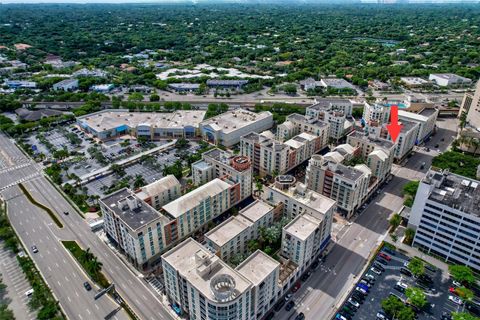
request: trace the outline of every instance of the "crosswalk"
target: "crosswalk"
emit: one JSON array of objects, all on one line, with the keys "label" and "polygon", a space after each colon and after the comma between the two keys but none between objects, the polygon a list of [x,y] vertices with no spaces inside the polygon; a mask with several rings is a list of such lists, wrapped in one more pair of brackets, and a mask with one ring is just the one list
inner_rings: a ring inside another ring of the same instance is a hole
[{"label": "crosswalk", "polygon": [[164,287],[162,283],[155,277],[151,277],[151,278],[146,279],[147,283],[149,283],[149,284],[159,296],[162,296]]},{"label": "crosswalk", "polygon": [[7,167],[0,170],[0,174],[5,173],[6,173],[23,168],[24,168],[31,165],[33,163],[29,160],[25,161],[27,162],[14,166]]},{"label": "crosswalk", "polygon": [[0,192],[5,190],[9,188],[19,184],[33,179],[40,176],[41,175],[38,171],[27,176],[21,178],[11,183],[4,186],[0,186]]}]

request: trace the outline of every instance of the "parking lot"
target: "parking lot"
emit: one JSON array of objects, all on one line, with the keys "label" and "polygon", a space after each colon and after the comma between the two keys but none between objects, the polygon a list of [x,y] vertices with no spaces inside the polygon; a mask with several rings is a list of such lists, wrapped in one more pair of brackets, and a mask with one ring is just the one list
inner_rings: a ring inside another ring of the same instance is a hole
[{"label": "parking lot", "polygon": [[32,319],[36,319],[36,312],[31,311],[28,306],[29,297],[27,297],[25,293],[32,288],[31,287],[20,267],[16,258],[15,254],[4,248],[3,243],[0,243],[0,273],[4,283],[7,284],[6,295],[0,298],[10,301],[9,307],[14,313],[16,319],[23,319],[27,320]]},{"label": "parking lot", "polygon": [[[401,268],[407,269],[406,265],[411,258],[397,251],[391,252],[387,252],[381,251],[388,256],[390,260],[383,259],[384,264],[380,264],[384,270],[378,274],[369,266],[359,279],[356,287],[347,298],[345,302],[339,309],[340,313],[347,319],[356,320],[361,320],[382,319],[381,317],[377,317],[377,313],[383,313],[381,301],[391,295],[395,295],[405,303],[408,299],[405,295],[405,291],[407,287],[417,287],[422,289],[425,293],[429,305],[422,310],[417,313],[417,319],[422,320],[442,319],[443,314],[449,315],[453,312],[460,312],[464,311],[464,306],[457,304],[449,299],[450,293],[448,288],[453,287],[452,281],[441,275],[442,271],[432,266],[425,267],[425,273],[432,281],[421,281],[406,272]],[[363,281],[366,285],[365,279],[371,279],[369,286],[365,294],[356,289],[359,286],[366,287],[358,284]],[[348,300],[350,298],[359,303],[358,308],[352,305]],[[362,302],[362,294],[364,298]]]}]

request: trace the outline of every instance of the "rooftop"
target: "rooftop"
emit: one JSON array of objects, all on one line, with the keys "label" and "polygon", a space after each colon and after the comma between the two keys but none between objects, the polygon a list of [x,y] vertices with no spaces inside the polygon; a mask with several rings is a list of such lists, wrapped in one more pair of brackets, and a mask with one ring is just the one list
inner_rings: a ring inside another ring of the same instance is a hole
[{"label": "rooftop", "polygon": [[117,216],[131,229],[135,231],[136,230],[158,219],[166,220],[163,222],[168,222],[168,220],[157,211],[142,200],[126,188],[124,188],[101,199],[102,202],[109,208],[114,211]]},{"label": "rooftop", "polygon": [[172,83],[168,85],[171,88],[178,89],[182,89],[195,90],[200,88],[200,84],[192,83]]},{"label": "rooftop", "polygon": [[175,187],[179,187],[180,189],[180,183],[174,175],[167,175],[159,180],[149,184],[141,188],[141,191],[137,194],[140,198],[144,199],[149,196],[156,195],[173,188]]},{"label": "rooftop", "polygon": [[347,99],[317,99],[315,104],[311,106],[307,107],[318,110],[323,109],[328,109],[333,106],[341,104],[343,105],[352,104],[352,101]]},{"label": "rooftop", "polygon": [[258,250],[252,254],[245,260],[236,268],[237,271],[248,279],[256,286],[261,284],[265,279],[267,277],[278,269],[278,271],[280,267],[280,263],[269,256],[262,251]]},{"label": "rooftop", "polygon": [[382,148],[389,150],[394,147],[394,144],[390,141],[385,139],[377,138],[371,136],[359,131],[353,131],[352,133],[348,135],[347,140],[348,142],[348,137],[358,139],[374,144],[379,147]]},{"label": "rooftop", "polygon": [[302,214],[293,219],[291,222],[284,227],[284,230],[290,234],[303,241],[304,241],[315,232],[316,229],[318,228],[322,221],[310,215],[306,214]]},{"label": "rooftop", "polygon": [[124,109],[114,110],[107,109],[107,110],[102,111],[87,115],[77,118],[78,121],[97,131],[102,131],[114,129],[121,126],[126,125],[131,128],[136,128],[138,125],[143,124],[151,126],[155,128],[182,128],[186,126],[198,127],[205,115],[206,111],[191,111],[179,110],[172,113],[137,112],[130,112]]},{"label": "rooftop", "polygon": [[345,80],[340,78],[323,78],[322,77],[321,82],[323,82],[326,87],[331,87],[339,89],[344,88],[352,88],[353,90],[354,86],[352,84]]},{"label": "rooftop", "polygon": [[409,85],[422,85],[427,83],[429,82],[421,78],[417,77],[401,77],[400,80],[405,83]]},{"label": "rooftop", "polygon": [[[210,252],[199,243],[190,238],[161,256],[163,260],[178,271],[180,275],[184,278],[204,296],[210,301],[223,302],[234,300],[248,290],[252,284],[241,274],[227,265],[218,257]],[[228,281],[226,288],[221,286],[221,282],[217,281],[224,279]]]},{"label": "rooftop", "polygon": [[430,76],[433,76],[447,80],[451,80],[456,81],[460,80],[463,81],[471,81],[471,79],[460,76],[455,74],[449,73],[436,73],[434,74],[430,74]]},{"label": "rooftop", "polygon": [[243,109],[237,109],[230,111],[226,112],[219,115],[206,120],[201,123],[202,126],[210,126],[213,130],[217,131],[221,131],[225,133],[229,133],[242,128],[250,125],[258,121],[270,118],[273,125],[273,116],[271,112],[266,111],[258,113],[253,112]]},{"label": "rooftop", "polygon": [[204,235],[207,238],[221,248],[223,246],[249,228],[253,224],[247,219],[239,215],[237,216],[231,217]]},{"label": "rooftop", "polygon": [[463,212],[475,215],[480,217],[480,187],[479,189],[480,181],[454,174],[446,170],[442,171],[437,171],[431,168],[422,182],[434,185],[434,189],[428,198],[432,200]]},{"label": "rooftop", "polygon": [[274,209],[272,206],[265,202],[261,200],[257,200],[252,203],[240,211],[239,214],[240,214],[245,217],[249,220],[254,223],[263,217]]},{"label": "rooftop", "polygon": [[163,210],[167,212],[172,216],[176,218],[185,213],[185,212],[194,208],[207,198],[215,196],[224,191],[229,189],[231,186],[230,184],[220,179],[217,178],[205,184],[175,200],[169,203],[162,207]]},{"label": "rooftop", "polygon": [[418,123],[416,122],[403,119],[399,120],[399,122],[402,125],[401,132],[408,132],[414,129],[418,126]]}]

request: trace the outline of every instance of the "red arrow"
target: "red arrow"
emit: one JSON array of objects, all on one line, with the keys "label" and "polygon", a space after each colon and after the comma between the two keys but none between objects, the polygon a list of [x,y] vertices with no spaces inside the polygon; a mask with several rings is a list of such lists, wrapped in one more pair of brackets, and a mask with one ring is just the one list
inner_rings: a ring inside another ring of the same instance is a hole
[{"label": "red arrow", "polygon": [[396,105],[392,105],[391,107],[390,120],[390,124],[387,125],[387,129],[392,140],[395,143],[400,133],[402,126],[402,125],[398,123],[398,106]]}]

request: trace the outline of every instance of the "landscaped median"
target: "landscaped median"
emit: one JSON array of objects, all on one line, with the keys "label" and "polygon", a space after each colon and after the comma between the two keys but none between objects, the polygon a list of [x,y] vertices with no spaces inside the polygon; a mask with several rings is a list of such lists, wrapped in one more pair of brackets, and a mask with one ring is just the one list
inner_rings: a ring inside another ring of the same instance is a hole
[{"label": "landscaped median", "polygon": [[40,203],[36,201],[26,188],[21,182],[19,186],[22,191],[30,202],[41,209],[47,212],[48,214],[59,228],[63,228],[63,225],[57,216],[51,209]]},{"label": "landscaped median", "polygon": [[[76,241],[61,241],[65,247],[82,267],[93,281],[103,288],[107,288],[110,284],[110,283],[105,276],[101,271],[102,263],[98,261],[96,256],[92,253],[88,247],[85,251],[78,245]],[[130,307],[120,298],[121,303],[120,304],[132,320],[133,319],[139,319]],[[115,298],[119,298],[118,292],[117,294],[114,289],[108,293]]]}]

